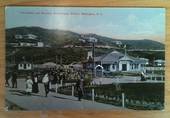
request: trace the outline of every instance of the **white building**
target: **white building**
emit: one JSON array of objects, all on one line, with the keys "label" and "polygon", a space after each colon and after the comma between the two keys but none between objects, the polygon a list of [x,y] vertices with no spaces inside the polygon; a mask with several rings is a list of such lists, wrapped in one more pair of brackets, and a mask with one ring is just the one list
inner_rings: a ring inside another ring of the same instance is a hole
[{"label": "white building", "polygon": [[[103,67],[105,73],[106,72],[114,72],[119,71],[130,72],[135,71],[140,72],[138,71],[143,71],[144,67],[147,65],[149,60],[144,58],[137,58],[126,55],[123,54],[117,51],[114,51],[108,54],[97,57],[95,57],[95,62],[96,66],[98,66],[100,69],[101,67],[97,65],[100,65]],[[98,69],[97,67],[96,69]]]},{"label": "white building", "polygon": [[42,42],[37,42],[37,47],[44,47],[44,43]]},{"label": "white building", "polygon": [[19,46],[24,47],[31,47],[36,46],[36,43],[26,42],[19,42]]},{"label": "white building", "polygon": [[23,36],[29,39],[37,39],[37,36],[32,34],[28,34],[26,35]]},{"label": "white building", "polygon": [[164,66],[165,64],[165,60],[159,59],[155,60],[154,59],[154,64],[157,66]]},{"label": "white building", "polygon": [[17,34],[16,36],[15,34],[15,39],[37,39],[37,36],[32,34],[28,34],[24,35]]},{"label": "white building", "polygon": [[18,65],[18,70],[32,70],[32,68],[33,68],[31,63],[24,61],[22,63],[21,61]]},{"label": "white building", "polygon": [[39,39],[38,39],[36,35],[30,34],[22,35],[19,34],[15,35],[15,40],[16,38],[15,43],[14,45],[14,42],[9,43],[9,45],[13,46],[14,47],[45,47],[43,42]]},{"label": "white building", "polygon": [[22,39],[24,37],[21,35],[15,35],[15,39]]}]

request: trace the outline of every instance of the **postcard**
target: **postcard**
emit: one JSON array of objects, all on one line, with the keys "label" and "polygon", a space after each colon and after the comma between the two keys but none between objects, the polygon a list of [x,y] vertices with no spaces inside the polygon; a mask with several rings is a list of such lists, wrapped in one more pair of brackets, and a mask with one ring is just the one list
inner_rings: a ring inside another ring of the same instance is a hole
[{"label": "postcard", "polygon": [[163,110],[165,106],[164,101],[165,96],[164,92],[165,74],[165,8],[150,8],[116,7],[51,7],[29,6],[7,6],[5,9],[5,23],[6,45],[6,65],[5,90],[5,108],[7,111],[58,110],[106,110],[110,109],[117,110]]}]

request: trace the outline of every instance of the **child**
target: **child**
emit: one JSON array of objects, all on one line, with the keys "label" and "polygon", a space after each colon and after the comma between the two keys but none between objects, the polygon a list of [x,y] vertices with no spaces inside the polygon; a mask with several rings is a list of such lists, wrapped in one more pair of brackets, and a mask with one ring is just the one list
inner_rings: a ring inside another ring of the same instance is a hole
[{"label": "child", "polygon": [[33,82],[30,76],[28,76],[26,82],[26,95],[31,95],[32,91],[32,88]]}]

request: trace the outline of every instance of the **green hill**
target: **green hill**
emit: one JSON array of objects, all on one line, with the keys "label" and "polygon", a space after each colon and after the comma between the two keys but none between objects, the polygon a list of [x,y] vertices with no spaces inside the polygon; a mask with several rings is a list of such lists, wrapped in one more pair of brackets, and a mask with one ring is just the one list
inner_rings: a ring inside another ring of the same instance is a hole
[{"label": "green hill", "polygon": [[[55,29],[55,30],[50,29],[46,29],[39,27],[15,27],[17,28],[6,29],[6,39],[7,43],[14,42],[16,41],[14,37],[17,34],[22,34],[20,35],[29,34],[33,34],[39,37],[37,38],[42,41],[46,44],[50,44],[52,46],[60,45],[61,46],[70,44],[75,45],[81,45],[81,41],[79,39],[81,38],[81,34],[69,31],[59,30]],[[121,41],[123,45],[127,45],[127,48],[134,49],[164,49],[164,44],[161,43],[156,41],[147,39],[137,40],[128,40],[114,39],[102,36],[95,34],[88,34],[86,35],[94,37],[98,39],[97,45],[102,45],[117,46],[115,43],[115,41]]]}]

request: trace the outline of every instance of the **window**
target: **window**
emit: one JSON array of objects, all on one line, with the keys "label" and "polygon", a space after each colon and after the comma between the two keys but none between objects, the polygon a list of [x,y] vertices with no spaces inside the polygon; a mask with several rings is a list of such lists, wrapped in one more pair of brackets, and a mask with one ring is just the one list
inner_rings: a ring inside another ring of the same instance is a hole
[{"label": "window", "polygon": [[127,71],[127,64],[122,64],[122,71]]},{"label": "window", "polygon": [[133,69],[133,64],[130,63],[130,69]]},{"label": "window", "polygon": [[141,64],[141,67],[145,67],[145,64]]},{"label": "window", "polygon": [[135,64],[135,69],[138,69],[138,64]]},{"label": "window", "polygon": [[112,67],[113,70],[115,70],[115,64],[113,64]]},{"label": "window", "polygon": [[20,66],[22,69],[23,65],[24,64],[19,64],[19,68]]},{"label": "window", "polygon": [[106,64],[104,65],[103,66],[104,70],[109,71],[109,67],[111,67],[107,64]]},{"label": "window", "polygon": [[24,69],[26,69],[26,64],[24,64]]}]

